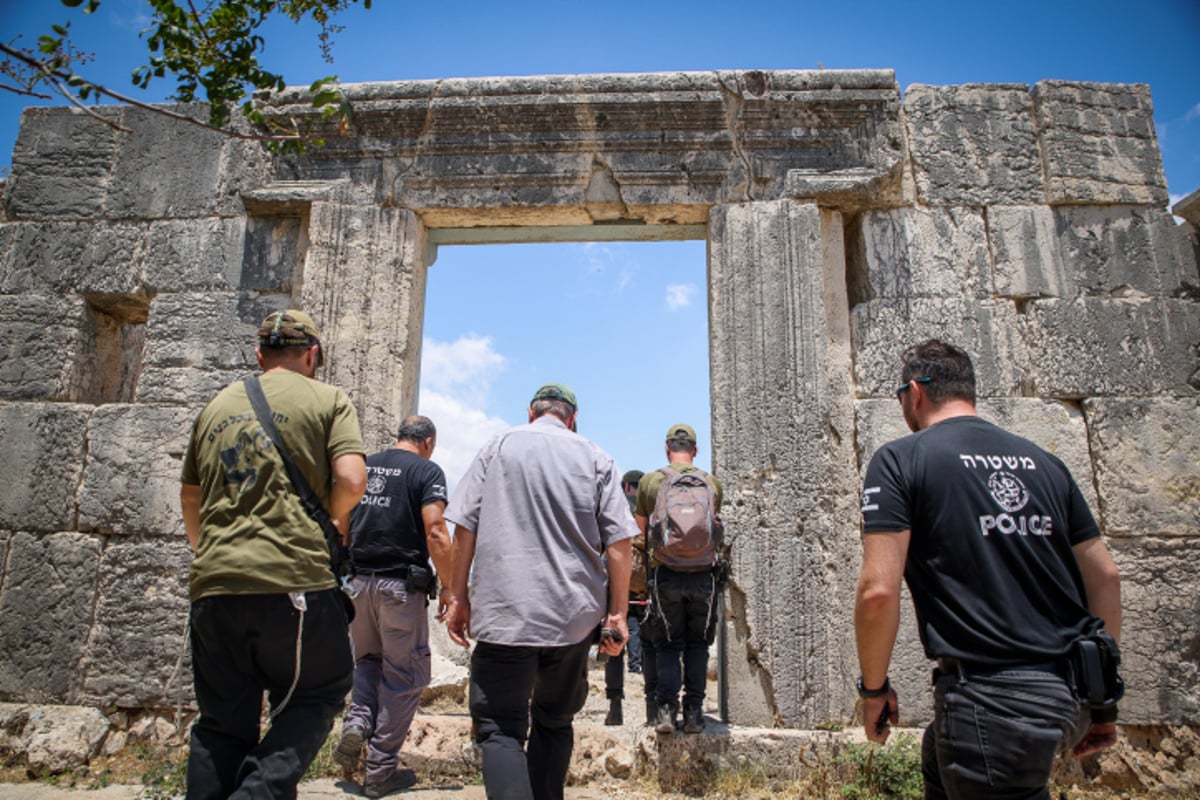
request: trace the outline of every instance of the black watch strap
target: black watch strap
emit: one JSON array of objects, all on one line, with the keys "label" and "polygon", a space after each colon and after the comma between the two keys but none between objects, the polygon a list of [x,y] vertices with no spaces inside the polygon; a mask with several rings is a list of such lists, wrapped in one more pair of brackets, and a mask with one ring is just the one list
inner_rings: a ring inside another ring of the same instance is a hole
[{"label": "black watch strap", "polygon": [[877,689],[867,689],[861,676],[856,680],[857,690],[860,698],[867,699],[872,699],[881,697],[889,693],[891,688],[889,679],[886,677],[882,686]]}]

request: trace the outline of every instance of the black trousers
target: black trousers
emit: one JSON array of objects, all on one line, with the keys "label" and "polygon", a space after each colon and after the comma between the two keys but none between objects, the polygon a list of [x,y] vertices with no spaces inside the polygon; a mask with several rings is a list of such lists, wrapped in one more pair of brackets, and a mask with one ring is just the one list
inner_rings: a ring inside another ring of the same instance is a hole
[{"label": "black trousers", "polygon": [[476,739],[482,750],[484,782],[488,800],[561,800],[573,747],[573,716],[583,708],[587,693],[587,663],[590,638],[573,645],[558,647],[520,647],[477,642],[472,655],[469,700]]},{"label": "black trousers", "polygon": [[701,709],[705,696],[709,647],[714,641],[717,623],[717,604],[720,588],[713,570],[693,573],[677,572],[659,565],[652,572],[652,609],[657,668],[656,702],[678,709],[681,684],[684,691],[683,705],[685,709]]},{"label": "black trousers", "polygon": [[[343,603],[336,589],[305,593],[298,680],[296,668],[297,637],[302,617],[287,594],[218,596],[203,598],[191,604],[190,632],[195,691],[201,715],[192,728],[187,780],[187,800],[223,800],[227,798],[296,798],[296,787],[327,736],[351,686],[353,664]],[[264,690],[273,710],[279,708],[291,688],[291,695],[260,741],[260,725]]]}]

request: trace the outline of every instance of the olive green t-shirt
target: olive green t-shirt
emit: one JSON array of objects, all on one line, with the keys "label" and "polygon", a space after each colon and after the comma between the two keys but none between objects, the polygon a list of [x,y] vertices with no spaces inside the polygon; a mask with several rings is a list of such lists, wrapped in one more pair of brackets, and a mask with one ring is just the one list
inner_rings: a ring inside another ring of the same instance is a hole
[{"label": "olive green t-shirt", "polygon": [[[653,515],[657,502],[659,489],[666,476],[663,472],[656,470],[644,475],[639,482],[634,514],[638,517],[643,517],[648,520]],[[695,471],[707,476],[711,482],[714,491],[716,506],[715,512],[719,512],[722,501],[722,486],[717,478],[691,464],[672,464],[668,466],[680,472],[688,472]],[[657,566],[657,560],[651,557],[650,566]]]},{"label": "olive green t-shirt", "polygon": [[[182,468],[181,481],[201,487],[200,534],[189,582],[190,600],[215,595],[259,594],[328,589],[335,584],[329,565],[329,552],[320,526],[307,515],[276,449],[259,424],[240,380],[224,389],[202,411],[195,422]],[[342,390],[286,370],[275,370],[259,377],[266,397],[274,413],[274,422],[289,454],[327,508],[333,460],[343,455],[365,453],[355,408]]]}]

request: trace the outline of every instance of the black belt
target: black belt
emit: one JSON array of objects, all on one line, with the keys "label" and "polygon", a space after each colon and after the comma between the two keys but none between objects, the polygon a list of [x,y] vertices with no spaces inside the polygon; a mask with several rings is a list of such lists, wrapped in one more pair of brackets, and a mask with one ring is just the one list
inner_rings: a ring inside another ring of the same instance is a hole
[{"label": "black belt", "polygon": [[1048,672],[1065,678],[1067,673],[1066,662],[1063,660],[1034,663],[1006,664],[999,665],[976,662],[953,658],[940,658],[938,662],[938,669],[942,674],[985,675],[1011,671],[1025,671]]},{"label": "black belt", "polygon": [[404,579],[408,577],[411,565],[404,565],[399,567],[393,567],[381,569],[374,569],[367,567],[355,567],[355,571],[358,575]]}]

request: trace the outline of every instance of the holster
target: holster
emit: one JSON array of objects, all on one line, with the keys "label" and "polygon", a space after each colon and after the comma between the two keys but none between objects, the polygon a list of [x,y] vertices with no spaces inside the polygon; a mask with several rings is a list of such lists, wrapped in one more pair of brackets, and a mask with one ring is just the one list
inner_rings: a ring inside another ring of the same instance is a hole
[{"label": "holster", "polygon": [[410,564],[405,581],[406,590],[412,593],[425,594],[432,599],[436,594],[436,578],[432,571],[424,567]]},{"label": "holster", "polygon": [[1074,641],[1067,655],[1069,684],[1078,700],[1090,707],[1093,723],[1114,722],[1117,718],[1117,705],[1124,693],[1124,683],[1118,672],[1120,661],[1119,647],[1110,634],[1102,629]]}]

